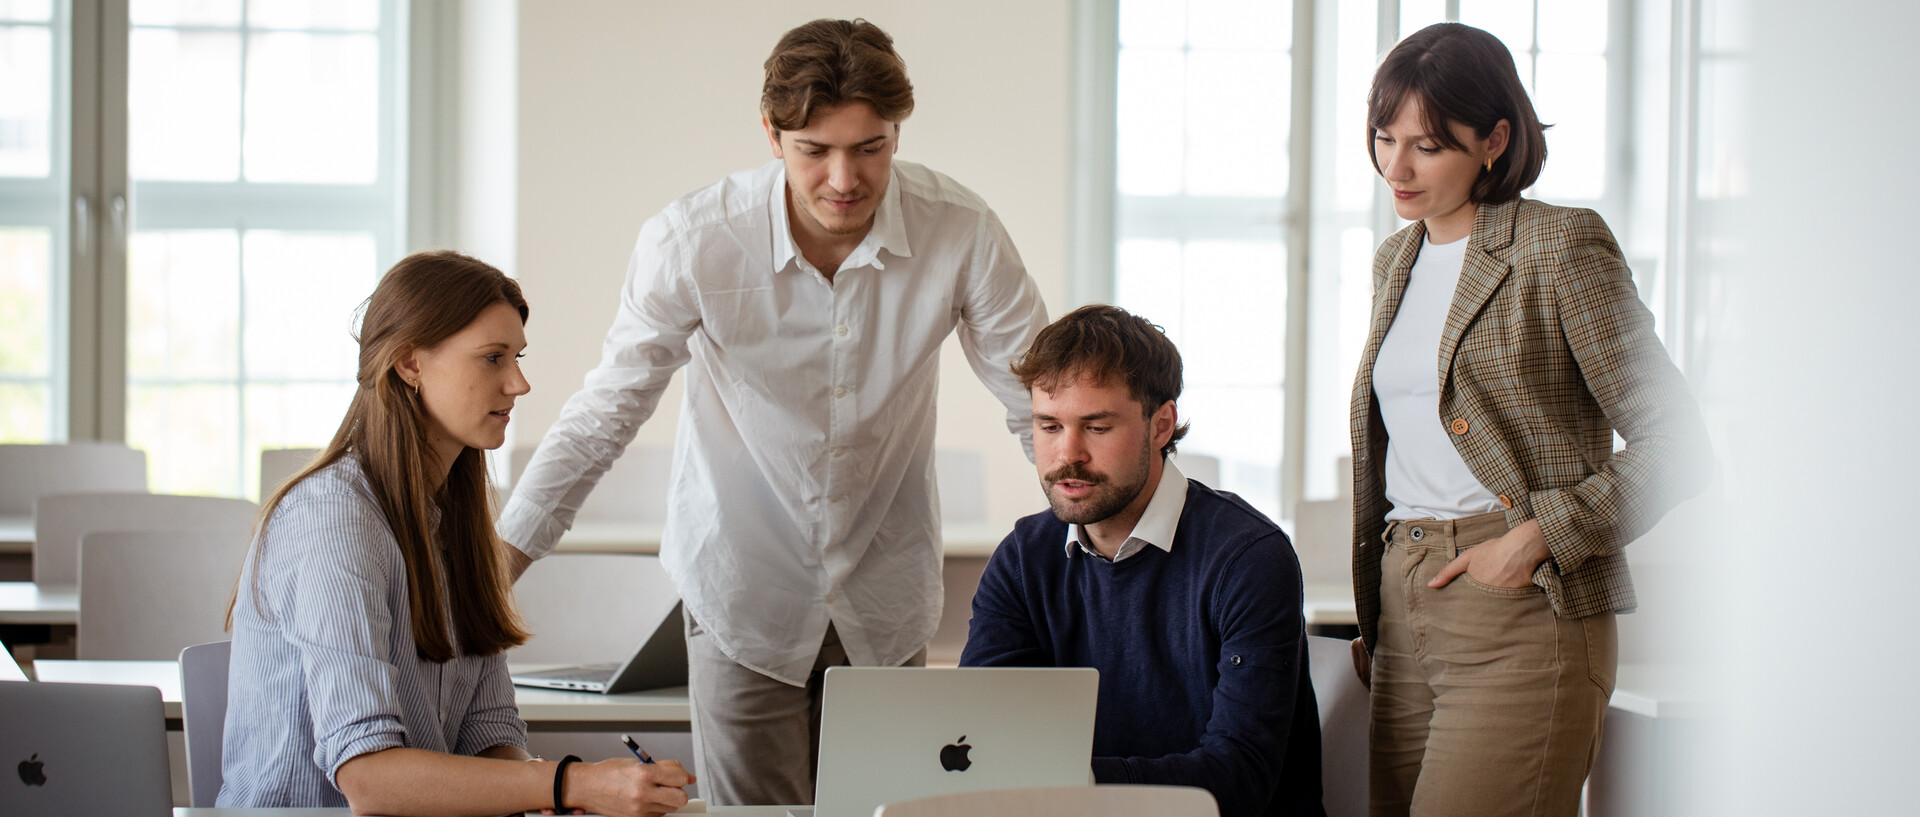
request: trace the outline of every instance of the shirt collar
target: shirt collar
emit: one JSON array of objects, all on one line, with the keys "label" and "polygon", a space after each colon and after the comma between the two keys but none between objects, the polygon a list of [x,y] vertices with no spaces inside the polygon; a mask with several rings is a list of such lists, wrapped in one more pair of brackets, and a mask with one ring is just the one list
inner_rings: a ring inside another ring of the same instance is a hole
[{"label": "shirt collar", "polygon": [[[1188,480],[1180,471],[1170,458],[1163,458],[1163,473],[1148,505],[1113,560],[1119,561],[1138,552],[1144,545],[1152,545],[1170,554],[1173,548],[1175,534],[1182,515],[1187,494]],[[1083,529],[1082,525],[1068,525],[1065,546],[1068,557],[1072,557],[1079,551],[1097,555],[1089,542],[1081,539]]]},{"label": "shirt collar", "polygon": [[[877,256],[882,249],[897,257],[911,257],[912,253],[901,203],[901,179],[897,167],[891,171],[887,190],[875,215],[874,224],[860,244],[848,257],[842,268],[854,268],[868,265],[884,270],[886,265]],[[773,269],[776,274],[795,269],[810,269],[797,247],[790,229],[787,210],[787,187],[785,169],[781,162],[769,195],[768,210],[772,227],[772,247]]]}]

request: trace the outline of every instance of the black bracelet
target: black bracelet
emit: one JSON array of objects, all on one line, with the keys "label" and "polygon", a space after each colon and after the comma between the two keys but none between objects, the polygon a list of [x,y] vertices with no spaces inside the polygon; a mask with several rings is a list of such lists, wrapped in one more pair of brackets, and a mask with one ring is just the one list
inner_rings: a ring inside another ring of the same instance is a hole
[{"label": "black bracelet", "polygon": [[554,809],[557,814],[568,814],[568,808],[562,804],[562,785],[565,771],[569,764],[581,761],[581,757],[570,754],[559,760],[556,770],[553,787],[553,795]]}]

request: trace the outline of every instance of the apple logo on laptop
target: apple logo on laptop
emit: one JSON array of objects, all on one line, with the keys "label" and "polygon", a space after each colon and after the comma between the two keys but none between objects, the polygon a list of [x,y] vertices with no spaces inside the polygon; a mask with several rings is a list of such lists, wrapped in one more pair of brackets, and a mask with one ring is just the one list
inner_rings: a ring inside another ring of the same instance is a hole
[{"label": "apple logo on laptop", "polygon": [[36,753],[28,759],[21,761],[18,766],[18,775],[27,786],[42,786],[48,781],[43,772],[44,762],[38,761]]},{"label": "apple logo on laptop", "polygon": [[965,772],[971,765],[968,753],[972,747],[965,743],[966,736],[962,735],[955,743],[944,746],[939,753],[939,759],[944,770],[951,772]]}]

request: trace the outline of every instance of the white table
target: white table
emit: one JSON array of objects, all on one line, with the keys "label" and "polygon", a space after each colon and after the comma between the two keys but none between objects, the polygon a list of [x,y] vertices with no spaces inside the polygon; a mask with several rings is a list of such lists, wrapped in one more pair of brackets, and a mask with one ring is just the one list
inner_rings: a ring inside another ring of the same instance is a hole
[{"label": "white table", "polygon": [[[628,731],[674,732],[687,731],[691,713],[685,686],[615,695],[515,687],[515,697],[522,718],[534,732],[615,732]],[[177,661],[82,660],[78,661],[44,660],[34,662],[36,674],[41,681],[142,685],[160,689],[169,729],[178,729],[181,716],[181,691]],[[513,665],[516,670],[539,670],[557,666],[549,664]]]},{"label": "white table", "polygon": [[[664,526],[656,522],[613,522],[580,520],[561,537],[555,549],[564,552],[618,553],[658,554]],[[1011,526],[988,523],[943,524],[944,553],[948,557],[988,557],[1011,530]]]},{"label": "white table", "polygon": [[[31,582],[0,582],[0,624],[33,624],[72,625],[78,622],[80,603],[77,587],[70,585],[38,586]],[[1303,608],[1306,625],[1354,625],[1358,623],[1351,589],[1344,584],[1310,584],[1306,587]]]},{"label": "white table", "polygon": [[34,525],[31,516],[0,516],[0,554],[31,554],[34,538]]},{"label": "white table", "polygon": [[0,624],[32,624],[73,625],[77,623],[79,612],[79,593],[76,585],[53,585],[41,586],[31,582],[0,582]]},{"label": "white table", "polygon": [[1588,782],[1586,812],[1591,817],[1676,817],[1693,812],[1705,794],[1691,773],[1713,719],[1725,714],[1713,696],[1713,679],[1709,668],[1668,664],[1622,664],[1617,669],[1615,691],[1611,697],[1603,739]]}]

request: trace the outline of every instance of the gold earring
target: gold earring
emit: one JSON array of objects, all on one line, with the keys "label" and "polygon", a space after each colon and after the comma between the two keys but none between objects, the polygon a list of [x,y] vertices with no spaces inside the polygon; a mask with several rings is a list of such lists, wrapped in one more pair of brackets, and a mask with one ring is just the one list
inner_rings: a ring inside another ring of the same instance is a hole
[{"label": "gold earring", "polygon": [[415,380],[410,383],[413,387],[416,393],[416,397],[420,397],[420,385],[418,380]]},{"label": "gold earring", "polygon": [[1485,168],[1487,172],[1491,172],[1492,169],[1493,159],[1489,158],[1485,164]]}]

